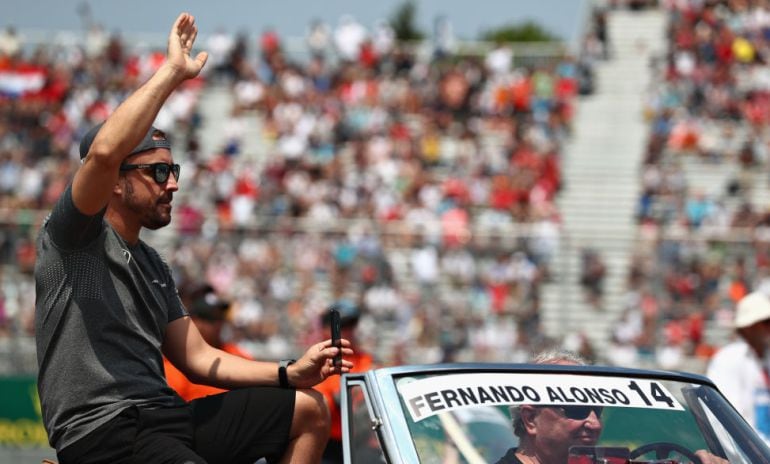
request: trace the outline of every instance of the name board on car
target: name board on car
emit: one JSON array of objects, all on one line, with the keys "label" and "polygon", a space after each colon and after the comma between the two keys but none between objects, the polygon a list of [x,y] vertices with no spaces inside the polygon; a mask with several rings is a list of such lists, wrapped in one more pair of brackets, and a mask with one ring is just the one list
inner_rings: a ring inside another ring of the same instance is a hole
[{"label": "name board on car", "polygon": [[416,422],[439,413],[468,407],[523,404],[561,406],[604,406],[661,409],[683,411],[683,407],[661,382],[649,379],[614,377],[600,377],[558,374],[493,373],[443,375],[420,379],[401,379],[398,384],[398,390],[412,418]]}]

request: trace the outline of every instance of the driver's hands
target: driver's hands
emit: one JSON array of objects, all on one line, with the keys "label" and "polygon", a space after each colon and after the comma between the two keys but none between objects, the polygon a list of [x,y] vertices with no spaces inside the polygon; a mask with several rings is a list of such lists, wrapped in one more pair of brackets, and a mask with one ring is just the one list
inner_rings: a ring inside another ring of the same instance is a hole
[{"label": "driver's hands", "polygon": [[718,457],[709,452],[705,450],[697,450],[694,454],[701,459],[702,464],[729,464],[728,460]]},{"label": "driver's hands", "polygon": [[353,366],[352,362],[344,359],[344,356],[349,356],[353,354],[350,342],[345,339],[340,339],[341,346],[343,357],[341,367],[333,367],[333,358],[338,353],[338,348],[333,346],[331,338],[310,347],[301,358],[287,368],[287,374],[289,382],[293,387],[300,388],[306,388],[311,387],[319,383],[331,375],[340,374],[350,371]]}]

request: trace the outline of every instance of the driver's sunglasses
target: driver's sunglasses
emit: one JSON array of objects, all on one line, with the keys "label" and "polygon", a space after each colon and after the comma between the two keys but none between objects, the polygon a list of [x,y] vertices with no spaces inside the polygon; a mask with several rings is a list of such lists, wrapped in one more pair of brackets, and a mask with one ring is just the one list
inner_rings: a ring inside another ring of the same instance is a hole
[{"label": "driver's sunglasses", "polygon": [[585,420],[590,416],[591,412],[595,413],[597,418],[601,418],[603,407],[597,406],[558,406],[544,405],[540,407],[547,407],[560,410],[565,418],[576,420]]},{"label": "driver's sunglasses", "polygon": [[159,185],[164,183],[168,180],[169,175],[173,173],[175,180],[178,181],[180,174],[180,164],[165,163],[159,162],[158,163],[146,164],[122,164],[120,167],[120,171],[127,171],[137,169],[152,169],[154,179]]}]

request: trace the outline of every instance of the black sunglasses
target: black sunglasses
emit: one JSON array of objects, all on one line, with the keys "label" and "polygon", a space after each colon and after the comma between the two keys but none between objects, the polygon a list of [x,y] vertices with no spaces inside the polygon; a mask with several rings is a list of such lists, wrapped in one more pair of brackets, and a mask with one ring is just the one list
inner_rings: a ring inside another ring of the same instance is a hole
[{"label": "black sunglasses", "polygon": [[603,407],[597,406],[555,406],[543,405],[542,407],[547,407],[560,410],[565,418],[576,420],[585,420],[590,416],[591,412],[595,413],[597,418],[601,418]]},{"label": "black sunglasses", "polygon": [[168,180],[169,175],[173,173],[175,180],[179,181],[180,171],[180,164],[165,163],[157,162],[159,163],[145,164],[122,164],[120,167],[120,171],[125,171],[137,169],[153,169],[153,178],[157,183],[162,184]]}]

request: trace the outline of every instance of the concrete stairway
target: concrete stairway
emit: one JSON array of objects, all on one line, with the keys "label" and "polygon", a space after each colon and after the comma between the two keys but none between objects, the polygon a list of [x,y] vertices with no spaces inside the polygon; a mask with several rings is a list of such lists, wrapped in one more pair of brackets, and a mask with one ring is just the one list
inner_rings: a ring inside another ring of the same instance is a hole
[{"label": "concrete stairway", "polygon": [[[644,93],[651,79],[648,64],[651,57],[663,50],[665,17],[664,12],[655,10],[642,12],[614,11],[609,15],[609,33],[612,51],[612,59],[596,64],[597,92],[579,102],[575,119],[573,137],[565,148],[562,167],[565,185],[558,204],[563,217],[563,243],[553,266],[554,280],[544,286],[541,311],[544,331],[551,336],[561,337],[569,333],[582,332],[588,335],[600,353],[606,348],[611,328],[622,311],[621,299],[626,287],[629,262],[637,227],[633,216],[639,191],[639,166],[647,135],[647,125],[642,115]],[[580,283],[580,250],[589,246],[601,255],[607,268],[601,309],[596,309],[585,300]]]},{"label": "concrete stairway", "polygon": [[218,85],[216,86],[208,86],[206,90],[201,96],[199,103],[199,110],[202,116],[202,122],[200,134],[201,152],[204,157],[209,157],[222,149],[223,137],[222,135],[225,129],[225,121],[231,112],[233,103],[232,91],[225,85]]},{"label": "concrete stairway", "polygon": [[203,123],[201,129],[201,147],[204,157],[210,157],[222,151],[224,143],[228,143],[228,137],[237,132],[240,143],[241,153],[237,160],[246,163],[257,163],[260,167],[266,153],[261,131],[262,127],[261,119],[256,111],[246,111],[237,117],[238,122],[234,123],[232,112],[234,104],[234,96],[228,83],[220,83],[209,86],[199,102],[200,111],[203,117]]}]

